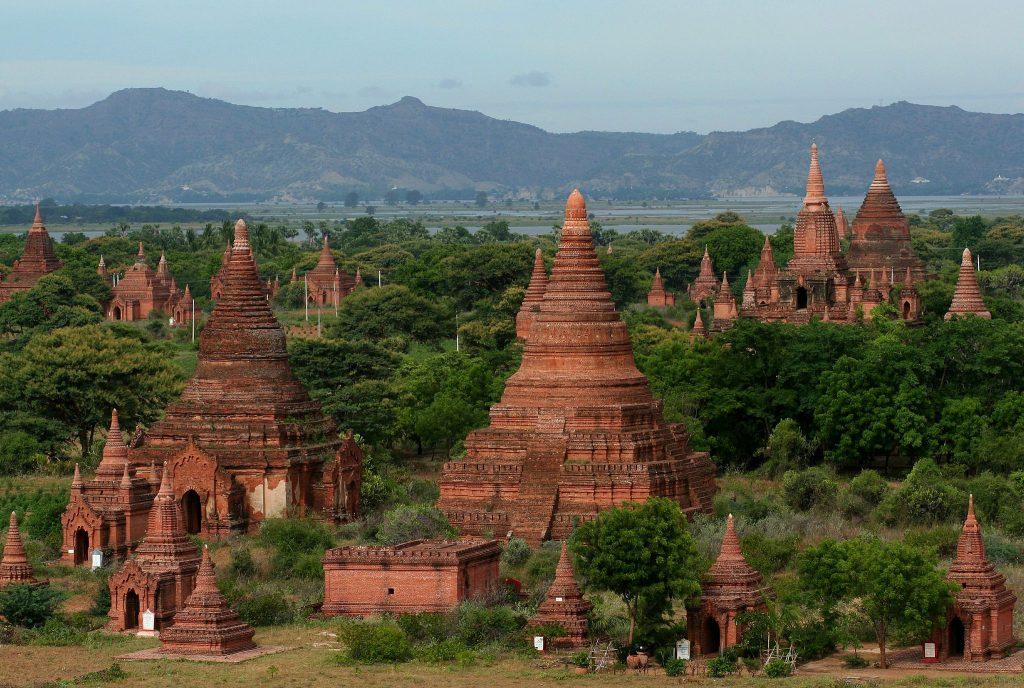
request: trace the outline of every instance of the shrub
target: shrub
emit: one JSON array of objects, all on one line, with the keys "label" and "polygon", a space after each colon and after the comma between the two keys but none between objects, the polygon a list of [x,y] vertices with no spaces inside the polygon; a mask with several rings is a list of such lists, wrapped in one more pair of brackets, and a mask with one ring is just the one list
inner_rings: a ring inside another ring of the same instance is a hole
[{"label": "shrub", "polygon": [[772,678],[784,678],[792,675],[792,667],[790,663],[780,658],[773,658],[765,665],[764,672],[767,677]]},{"label": "shrub", "polygon": [[462,641],[456,638],[450,638],[448,639],[432,642],[419,648],[416,654],[417,658],[425,662],[434,663],[450,662],[458,660],[471,652]]},{"label": "shrub", "polygon": [[448,639],[452,633],[451,629],[453,625],[450,621],[449,617],[443,614],[434,612],[425,612],[421,613],[400,615],[396,618],[396,622],[413,642],[440,642]]},{"label": "shrub", "polygon": [[248,548],[240,548],[232,553],[232,558],[228,570],[228,575],[232,577],[251,577],[257,573],[257,567],[251,552]]},{"label": "shrub", "polygon": [[421,538],[453,538],[457,533],[442,512],[432,505],[419,505],[401,505],[385,513],[376,535],[377,542],[384,545],[393,545]]},{"label": "shrub", "polygon": [[888,525],[911,523],[933,524],[948,520],[965,512],[966,495],[948,483],[938,466],[930,459],[920,459],[915,464],[907,478],[899,488],[889,493],[878,506],[876,513],[880,519]]},{"label": "shrub", "polygon": [[943,525],[924,530],[915,530],[908,532],[904,535],[904,542],[911,547],[928,551],[940,558],[950,557],[954,554],[961,529],[954,526]]},{"label": "shrub", "polygon": [[891,490],[887,481],[876,471],[872,469],[867,469],[862,471],[849,482],[848,493],[861,499],[871,506],[877,506]]},{"label": "shrub", "polygon": [[[274,573],[283,576],[308,574],[308,554],[321,558],[326,550],[334,544],[334,536],[326,524],[318,520],[295,518],[281,519],[276,518],[264,520],[258,536],[260,542],[275,549],[270,562]],[[323,577],[321,569],[318,577]]]},{"label": "shrub", "polygon": [[843,658],[843,662],[846,667],[852,669],[859,669],[867,667],[869,663],[866,659],[858,654],[851,654],[853,655],[848,655]]},{"label": "shrub", "polygon": [[252,626],[267,626],[287,624],[295,620],[296,614],[286,599],[276,592],[265,591],[246,596],[237,603],[237,610],[242,620]]},{"label": "shrub", "polygon": [[520,632],[525,626],[527,618],[506,607],[496,607],[488,608],[474,602],[463,602],[456,610],[457,635],[469,648],[495,642],[501,642],[509,646],[518,646],[520,642]]},{"label": "shrub", "polygon": [[799,511],[806,511],[815,508],[825,508],[833,505],[838,494],[839,486],[832,473],[822,467],[812,467],[801,471],[787,471],[783,477],[783,491],[786,502],[792,509]]},{"label": "shrub", "polygon": [[20,430],[9,430],[0,435],[0,475],[11,475],[29,472],[39,467],[46,459],[44,448],[32,435]]},{"label": "shrub", "polygon": [[672,677],[685,676],[687,665],[687,660],[683,659],[669,659],[664,662],[663,666],[667,676]]},{"label": "shrub", "polygon": [[47,585],[12,585],[0,590],[0,615],[15,625],[31,628],[40,626],[53,616],[57,606],[63,598],[63,593]]},{"label": "shrub", "polygon": [[588,652],[584,651],[580,651],[572,656],[571,661],[574,666],[584,668],[590,668],[590,656]]},{"label": "shrub", "polygon": [[735,658],[724,654],[708,660],[706,664],[708,676],[715,678],[721,678],[733,673],[737,670],[737,663]]},{"label": "shrub", "polygon": [[507,544],[502,554],[501,562],[503,567],[514,568],[526,563],[532,554],[532,550],[526,542],[520,538],[512,538]]},{"label": "shrub", "polygon": [[771,538],[763,534],[755,532],[742,538],[742,547],[744,555],[750,565],[763,574],[771,574],[786,568],[796,555],[800,536],[792,535],[781,538]]},{"label": "shrub", "polygon": [[785,418],[778,423],[772,431],[768,439],[767,446],[763,448],[762,452],[767,458],[764,468],[769,475],[779,475],[786,471],[798,469],[805,464],[806,457],[810,451],[810,446],[803,434],[798,423],[790,418]]},{"label": "shrub", "polygon": [[348,657],[353,660],[367,664],[404,662],[411,659],[413,655],[412,646],[408,637],[398,625],[391,622],[376,623],[370,622],[355,622],[344,626],[341,635],[348,648]]}]

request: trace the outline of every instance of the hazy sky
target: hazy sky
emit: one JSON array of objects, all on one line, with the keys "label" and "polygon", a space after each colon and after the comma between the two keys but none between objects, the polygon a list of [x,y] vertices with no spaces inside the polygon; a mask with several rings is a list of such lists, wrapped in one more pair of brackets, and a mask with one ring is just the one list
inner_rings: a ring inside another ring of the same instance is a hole
[{"label": "hazy sky", "polygon": [[81,107],[127,86],[160,86],[251,105],[323,107],[335,111],[361,110],[412,94],[433,105],[470,109],[559,131],[588,129],[669,132],[683,130],[746,129],[788,119],[811,121],[827,113],[903,100],[991,112],[1024,112],[1024,2],[975,0],[852,2],[760,0],[706,0],[699,2],[477,0],[328,2],[193,1],[153,2],[0,0],[0,107]]}]

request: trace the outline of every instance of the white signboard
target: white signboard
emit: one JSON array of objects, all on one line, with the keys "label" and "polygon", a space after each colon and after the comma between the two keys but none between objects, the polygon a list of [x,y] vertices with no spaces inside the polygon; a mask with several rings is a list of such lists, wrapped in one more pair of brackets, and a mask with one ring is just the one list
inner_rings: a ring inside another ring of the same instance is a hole
[{"label": "white signboard", "polygon": [[155,631],[155,615],[153,611],[148,609],[142,613],[142,631]]},{"label": "white signboard", "polygon": [[677,641],[675,649],[675,658],[677,659],[690,660],[690,641],[687,639],[682,639]]},{"label": "white signboard", "polygon": [[98,549],[93,549],[91,556],[91,568],[94,570],[103,566],[103,555],[102,550]]},{"label": "white signboard", "polygon": [[924,658],[928,659],[932,659],[936,657],[936,644],[933,642],[925,642],[924,645]]},{"label": "white signboard", "polygon": [[536,650],[540,652],[544,652],[545,648],[545,640],[543,636],[534,636],[533,643]]},{"label": "white signboard", "polygon": [[563,602],[565,598],[558,596],[555,597],[555,602]]}]

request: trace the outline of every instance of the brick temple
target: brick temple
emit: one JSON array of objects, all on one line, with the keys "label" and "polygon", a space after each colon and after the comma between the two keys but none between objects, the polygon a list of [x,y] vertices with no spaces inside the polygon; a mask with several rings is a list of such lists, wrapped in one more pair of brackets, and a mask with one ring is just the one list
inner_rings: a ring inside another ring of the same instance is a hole
[{"label": "brick temple", "polygon": [[945,627],[935,631],[931,640],[936,644],[937,658],[943,660],[958,658],[972,662],[1003,658],[1017,645],[1012,629],[1016,596],[1005,586],[1005,579],[987,559],[980,525],[975,515],[973,498],[971,494],[967,514],[957,546],[956,556],[948,571],[947,580],[958,584],[960,589],[954,594],[954,602],[948,612]]},{"label": "brick temple", "polygon": [[962,259],[957,282],[950,307],[945,315],[945,319],[949,320],[956,317],[975,316],[986,319],[991,319],[991,314],[985,306],[977,279],[973,258],[969,249],[965,248],[962,255]]},{"label": "brick temple", "polygon": [[[307,299],[311,305],[336,306],[357,287],[356,280],[340,269],[337,265],[329,246],[328,239],[325,235],[317,264],[303,276],[307,286]],[[293,272],[293,282],[297,279]]]},{"label": "brick temple", "polygon": [[706,245],[700,264],[699,273],[695,280],[688,287],[687,292],[690,299],[696,303],[701,304],[711,300],[718,293],[719,287],[719,281],[715,276],[711,258]]},{"label": "brick temple", "polygon": [[[192,296],[188,285],[184,290],[180,289],[170,271],[165,255],[162,252],[155,272],[146,262],[143,245],[140,241],[135,262],[112,287],[111,298],[106,310],[106,319],[114,321],[132,321],[145,320],[154,312],[161,312],[178,324],[190,321],[192,317]],[[102,258],[97,271],[103,276],[107,271]]]},{"label": "brick temple", "polygon": [[40,278],[62,267],[62,263],[55,254],[53,243],[44,224],[39,204],[37,202],[34,221],[27,234],[26,241],[21,257],[13,263],[11,272],[0,282],[0,304],[6,303],[14,294],[30,290]]},{"label": "brick temple", "polygon": [[529,621],[529,626],[557,625],[564,629],[565,635],[552,639],[552,647],[578,647],[587,644],[589,627],[588,614],[594,605],[584,598],[575,577],[574,567],[566,543],[563,542],[559,561],[556,568],[555,577],[536,613]]},{"label": "brick temple", "polygon": [[530,327],[535,318],[547,287],[547,276],[545,264],[541,249],[537,248],[535,252],[535,256],[532,274],[521,306],[516,317],[516,335],[521,340],[525,340],[528,335]]},{"label": "brick temple", "polygon": [[699,605],[687,611],[688,634],[694,654],[716,654],[739,643],[742,638],[743,628],[736,618],[742,613],[763,610],[765,605],[762,593],[763,582],[761,574],[751,567],[743,556],[731,513],[727,520],[726,530],[718,557],[701,582],[702,592]]},{"label": "brick temple", "polygon": [[687,514],[709,511],[716,488],[715,469],[707,454],[691,450],[684,426],[664,422],[661,403],[653,398],[646,378],[636,367],[628,334],[614,306],[595,252],[583,197],[577,189],[568,199],[559,247],[542,301],[526,338],[521,366],[507,381],[502,399],[490,409],[490,427],[471,432],[465,442],[466,458],[445,463],[440,481],[439,506],[462,533],[473,535],[514,535],[534,544],[549,538],[566,539],[577,519],[592,519],[600,510],[658,495],[677,501]]},{"label": "brick temple", "polygon": [[0,588],[10,585],[32,584],[36,583],[32,567],[27,558],[17,520],[16,514],[13,510],[10,515],[9,524],[0,564]]},{"label": "brick temple", "polygon": [[675,305],[675,296],[673,293],[666,291],[663,280],[660,273],[660,268],[657,268],[653,278],[651,288],[647,295],[647,302],[649,306],[657,308],[663,308]]},{"label": "brick temple", "polygon": [[502,549],[496,540],[439,541],[417,540],[390,547],[368,546],[347,546],[328,550],[324,555],[325,588],[322,612],[328,616],[346,615],[359,616],[383,613],[397,614],[448,611],[463,601],[484,597],[499,586],[499,562]]},{"label": "brick temple", "polygon": [[[130,558],[109,578],[111,605],[107,628],[116,631],[159,631],[172,624],[176,610],[183,608],[194,587],[200,561],[199,551],[186,534],[180,507],[174,493],[170,471],[164,469],[160,488],[150,510],[145,537]],[[147,612],[152,614],[152,625],[148,624],[144,617]]]}]

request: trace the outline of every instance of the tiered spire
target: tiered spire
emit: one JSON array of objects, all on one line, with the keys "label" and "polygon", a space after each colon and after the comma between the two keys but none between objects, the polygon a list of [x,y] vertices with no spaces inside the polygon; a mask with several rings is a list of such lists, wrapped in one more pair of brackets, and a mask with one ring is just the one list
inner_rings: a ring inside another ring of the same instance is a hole
[{"label": "tiered spire", "polygon": [[10,515],[9,526],[0,566],[0,588],[14,584],[30,584],[36,582],[31,566],[28,561],[18,526],[16,514],[13,510]]},{"label": "tiered spire", "polygon": [[834,212],[838,235],[840,239],[845,238],[849,232],[849,226],[848,221],[844,213],[843,209],[840,207]]},{"label": "tiered spire", "polygon": [[191,655],[224,655],[255,648],[253,629],[242,621],[236,612],[230,609],[226,599],[217,588],[214,568],[209,555],[208,547],[204,545],[195,587],[184,608],[175,615],[173,625],[161,632],[162,651],[170,654]]},{"label": "tiered spire", "polygon": [[525,339],[539,309],[539,304],[543,299],[547,286],[548,279],[541,249],[537,248],[535,252],[535,258],[531,277],[520,309],[516,318],[517,337]]},{"label": "tiered spire", "polygon": [[718,322],[731,320],[737,317],[737,310],[735,298],[733,294],[728,280],[727,273],[723,272],[722,282],[714,302],[714,321]]},{"label": "tiered spire", "polygon": [[827,205],[822,172],[819,160],[818,149],[816,143],[812,143],[811,148],[811,156],[806,186],[806,191],[804,201],[804,207],[810,209],[816,206]]},{"label": "tiered spire", "polygon": [[160,487],[149,513],[146,535],[142,543],[137,547],[136,554],[138,559],[149,564],[159,563],[176,565],[194,563],[199,559],[199,553],[195,545],[188,539],[181,510],[174,493],[172,473],[165,464],[163,468]]},{"label": "tiered spire", "polygon": [[707,331],[702,319],[699,307],[696,312],[694,324],[691,329],[693,335],[701,337],[706,337]]},{"label": "tiered spire", "polygon": [[845,268],[845,262],[840,254],[839,238],[835,218],[829,206],[825,193],[823,177],[816,144],[812,144],[810,161],[803,207],[799,210],[794,236],[794,255],[789,264],[790,270],[800,274],[838,271]]},{"label": "tiered spire", "polygon": [[735,529],[733,515],[729,514],[726,524],[726,529],[722,542],[719,555],[701,583],[705,597],[716,597],[720,600],[727,597],[738,597],[743,596],[760,598],[761,574],[749,565],[742,553],[739,540]]},{"label": "tiered spire", "polygon": [[952,301],[948,311],[945,316],[946,321],[954,317],[972,315],[987,319],[991,319],[991,314],[985,307],[977,279],[972,255],[969,248],[965,248],[962,255],[962,259],[958,279]]},{"label": "tiered spire", "polygon": [[883,229],[889,234],[897,238],[909,240],[909,222],[903,213],[888,181],[886,168],[883,160],[879,159],[876,164],[873,179],[863,202],[854,219],[851,229],[854,237],[862,239],[868,236],[869,230]]},{"label": "tiered spire", "polygon": [[714,272],[709,250],[706,244],[700,264],[698,276],[690,286],[688,291],[691,300],[698,302],[715,295],[719,288],[719,284]]},{"label": "tiered spire", "polygon": [[754,288],[759,289],[769,289],[778,276],[778,270],[774,260],[773,248],[771,244],[769,236],[766,235],[761,251],[759,263],[753,275]]},{"label": "tiered spire", "polygon": [[21,257],[16,260],[11,272],[0,284],[0,304],[6,302],[13,294],[30,289],[41,277],[62,267],[62,263],[56,256],[52,241],[44,224],[39,203],[36,203],[34,221],[27,234],[25,245]]},{"label": "tiered spire", "polygon": [[565,542],[563,542],[559,561],[556,568],[555,577],[535,615],[530,621],[531,625],[558,624],[566,631],[566,635],[555,640],[556,644],[564,646],[578,646],[586,643],[588,630],[587,616],[593,605],[584,598],[576,581],[574,568]]},{"label": "tiered spire", "polygon": [[111,419],[101,460],[96,472],[96,479],[118,481],[128,464],[128,448],[124,441],[120,428],[118,412],[116,408],[111,411]]}]

